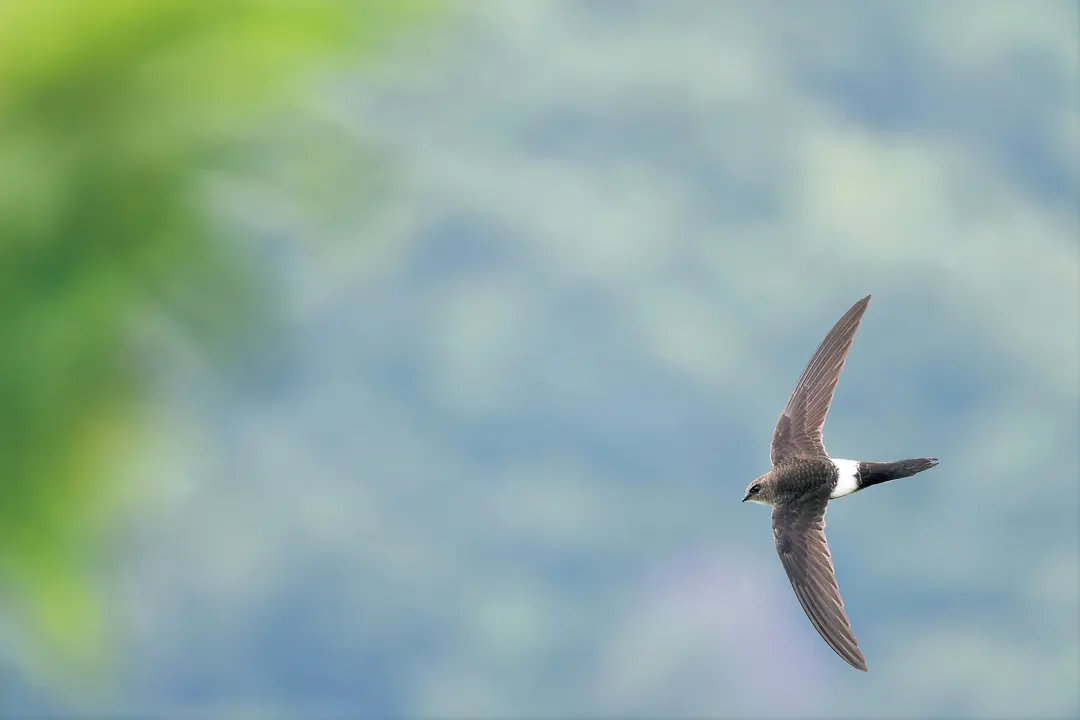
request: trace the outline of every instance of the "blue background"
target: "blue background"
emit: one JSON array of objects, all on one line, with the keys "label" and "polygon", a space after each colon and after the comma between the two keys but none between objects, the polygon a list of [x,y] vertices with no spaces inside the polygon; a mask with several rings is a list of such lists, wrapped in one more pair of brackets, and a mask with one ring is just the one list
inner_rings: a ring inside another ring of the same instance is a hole
[{"label": "blue background", "polygon": [[[95,575],[116,657],[103,681],[55,673],[16,626],[3,630],[11,713],[210,717],[518,717],[643,716],[1064,717],[1080,713],[1078,404],[1080,400],[1077,3],[565,2],[459,3],[418,41],[388,50],[375,70],[318,87],[321,118],[371,163],[341,166],[316,220],[287,188],[220,183],[211,199],[281,306],[278,328],[223,370],[175,338],[156,363],[152,438],[136,462],[141,491]],[[738,503],[748,482],[767,470],[771,427],[804,365],[833,322],[862,295],[873,294],[824,431],[832,455],[873,461],[936,455],[940,467],[830,505],[828,534],[847,609],[871,672],[855,673],[826,647],[798,607],[773,548],[767,509]],[[374,171],[382,190],[377,203],[360,203]],[[265,162],[306,162],[288,146]]]}]

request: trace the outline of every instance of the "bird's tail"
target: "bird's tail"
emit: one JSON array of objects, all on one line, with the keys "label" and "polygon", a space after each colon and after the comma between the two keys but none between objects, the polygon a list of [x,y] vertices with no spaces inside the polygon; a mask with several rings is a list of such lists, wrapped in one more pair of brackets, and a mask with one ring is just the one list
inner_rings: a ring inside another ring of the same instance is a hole
[{"label": "bird's tail", "polygon": [[932,468],[938,464],[938,458],[915,458],[889,462],[860,462],[858,470],[858,481],[859,489],[896,479],[911,476]]}]

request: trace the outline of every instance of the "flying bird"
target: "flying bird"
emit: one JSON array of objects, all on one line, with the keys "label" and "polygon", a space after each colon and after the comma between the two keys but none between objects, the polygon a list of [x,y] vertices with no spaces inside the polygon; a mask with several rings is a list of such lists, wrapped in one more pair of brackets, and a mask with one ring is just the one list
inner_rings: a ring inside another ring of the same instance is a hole
[{"label": "flying bird", "polygon": [[839,656],[858,670],[867,671],[867,666],[844,610],[824,529],[824,517],[829,501],[893,479],[907,477],[937,466],[938,458],[919,458],[888,462],[868,462],[830,458],[822,444],[822,428],[857,328],[870,301],[869,295],[858,301],[832,328],[807,365],[777,423],[771,446],[771,470],[750,483],[743,500],[771,506],[774,543],[797,599],[818,633]]}]

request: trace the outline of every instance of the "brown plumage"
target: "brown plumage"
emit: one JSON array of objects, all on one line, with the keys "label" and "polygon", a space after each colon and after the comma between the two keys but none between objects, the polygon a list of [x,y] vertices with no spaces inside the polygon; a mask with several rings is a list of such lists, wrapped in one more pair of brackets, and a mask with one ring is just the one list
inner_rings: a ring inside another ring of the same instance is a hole
[{"label": "brown plumage", "polygon": [[822,430],[838,381],[856,332],[870,300],[869,294],[856,303],[836,324],[822,342],[805,369],[778,420],[771,447],[771,462],[774,467],[793,457],[829,459],[822,442]]},{"label": "brown plumage", "polygon": [[836,580],[830,552],[824,532],[825,522],[824,516],[831,488],[825,487],[806,495],[798,502],[784,503],[774,506],[772,514],[774,541],[782,563],[797,598],[814,627],[836,653],[855,668],[867,672],[867,665],[850,626]]},{"label": "brown plumage", "polygon": [[835,577],[831,556],[824,532],[826,507],[830,499],[850,494],[874,484],[916,474],[937,465],[937,458],[922,458],[885,463],[834,460],[826,453],[822,441],[822,429],[853,338],[871,298],[867,296],[856,303],[833,327],[810,360],[778,420],[771,446],[772,470],[756,479],[748,488],[743,499],[771,506],[774,543],[797,599],[816,630],[839,656],[858,670],[867,671],[867,665],[850,626]]}]

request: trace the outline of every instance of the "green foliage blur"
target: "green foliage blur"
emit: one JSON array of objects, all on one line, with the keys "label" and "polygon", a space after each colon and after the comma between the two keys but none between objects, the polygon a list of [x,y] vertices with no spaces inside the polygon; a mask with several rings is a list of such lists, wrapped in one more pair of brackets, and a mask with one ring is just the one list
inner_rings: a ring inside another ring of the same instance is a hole
[{"label": "green foliage blur", "polygon": [[345,2],[314,0],[0,0],[0,596],[4,613],[20,607],[52,648],[79,653],[98,644],[103,630],[82,570],[95,557],[122,489],[116,481],[137,438],[142,373],[130,337],[133,320],[149,309],[200,330],[204,339],[224,338],[250,318],[259,301],[241,260],[229,251],[200,198],[200,175],[227,155],[252,124],[271,113],[291,110],[303,77],[371,51],[390,29],[428,9],[421,3],[397,1]]}]

